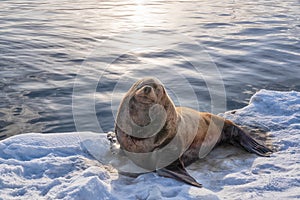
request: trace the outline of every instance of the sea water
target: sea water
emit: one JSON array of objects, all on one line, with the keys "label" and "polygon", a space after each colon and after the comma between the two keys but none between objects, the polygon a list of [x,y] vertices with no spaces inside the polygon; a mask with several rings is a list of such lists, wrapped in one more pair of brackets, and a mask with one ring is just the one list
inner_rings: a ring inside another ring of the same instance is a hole
[{"label": "sea water", "polygon": [[232,0],[220,1],[198,1],[106,0],[102,1],[92,0],[0,0],[0,138],[27,132],[50,132],[93,131],[97,132],[113,130],[114,118],[119,102],[128,89],[137,79],[148,76],[158,77],[165,85],[170,96],[178,106],[186,106],[203,111],[218,113],[245,106],[253,94],[260,89],[283,90],[300,90],[300,64],[299,60],[300,50],[300,5],[298,0],[278,1],[255,1],[251,0],[239,1]]}]

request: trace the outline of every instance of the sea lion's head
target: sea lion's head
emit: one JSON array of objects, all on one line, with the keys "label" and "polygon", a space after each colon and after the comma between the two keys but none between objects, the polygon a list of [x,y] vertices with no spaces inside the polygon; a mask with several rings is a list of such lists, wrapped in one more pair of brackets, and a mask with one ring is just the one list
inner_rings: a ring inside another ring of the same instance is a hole
[{"label": "sea lion's head", "polygon": [[[151,111],[156,108],[164,109],[162,110],[167,113],[168,105],[172,103],[162,83],[158,79],[154,78],[143,78],[145,79],[138,80],[132,87],[128,92],[132,95],[129,101],[129,109],[131,118],[136,124],[140,126],[144,126],[149,125],[151,121],[150,117]],[[155,115],[158,111],[154,111]],[[161,107],[156,107],[159,105]]]},{"label": "sea lion's head", "polygon": [[167,126],[171,120],[173,121],[177,119],[177,114],[173,103],[167,93],[165,88],[162,83],[162,82],[155,78],[144,78],[139,80],[135,83],[133,85],[126,94],[120,105],[117,118],[117,126],[123,130],[127,134],[135,136],[139,136],[142,138],[152,136],[156,134],[158,128],[162,129],[162,128]]},{"label": "sea lion's head", "polygon": [[140,80],[135,84],[134,85],[133,90],[134,96],[133,94],[133,99],[138,103],[143,104],[146,106],[150,106],[161,102],[162,98],[165,94],[165,90],[162,84],[158,79],[152,78],[149,78]]}]

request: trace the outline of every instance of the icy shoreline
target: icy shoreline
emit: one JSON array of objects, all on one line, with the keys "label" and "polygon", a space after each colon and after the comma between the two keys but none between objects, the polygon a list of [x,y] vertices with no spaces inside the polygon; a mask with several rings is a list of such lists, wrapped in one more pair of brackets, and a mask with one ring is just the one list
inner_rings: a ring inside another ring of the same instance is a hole
[{"label": "icy shoreline", "polygon": [[[160,177],[154,173],[143,174],[135,178],[118,175],[117,170],[108,165],[101,164],[93,156],[105,159],[109,157],[109,145],[105,134],[89,133],[70,133],[44,134],[34,133],[19,135],[0,141],[0,199],[94,199],[165,199],[169,198],[184,199],[293,199],[299,198],[300,176],[300,92],[279,92],[262,90],[253,96],[248,106],[239,110],[226,112],[223,116],[245,126],[256,126],[267,131],[271,141],[278,150],[269,158],[263,158],[229,146],[218,147],[205,158],[188,167],[190,174],[203,184],[204,188],[199,189],[171,179]],[[92,147],[95,151],[87,150],[87,146]]]}]

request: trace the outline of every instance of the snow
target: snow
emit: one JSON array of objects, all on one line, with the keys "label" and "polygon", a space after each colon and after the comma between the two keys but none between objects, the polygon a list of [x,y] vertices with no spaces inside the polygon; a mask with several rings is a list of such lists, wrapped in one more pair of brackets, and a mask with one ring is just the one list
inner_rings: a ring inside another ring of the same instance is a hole
[{"label": "snow", "polygon": [[300,199],[300,193],[300,100],[300,91],[281,92],[261,90],[252,97],[249,105],[241,109],[224,113],[223,116],[234,121],[239,124],[257,130],[261,129],[268,133],[260,133],[260,138],[278,150],[269,158],[257,156],[231,146],[222,146],[215,149],[206,157],[188,167],[189,173],[205,187],[197,188],[172,179],[161,177],[154,173],[148,173],[133,177],[126,176],[118,174],[117,169],[122,166],[133,167],[131,162],[111,152],[109,143],[106,138],[106,134],[83,132],[48,134],[31,133],[19,135],[0,141],[0,199],[120,199],[225,199]]}]

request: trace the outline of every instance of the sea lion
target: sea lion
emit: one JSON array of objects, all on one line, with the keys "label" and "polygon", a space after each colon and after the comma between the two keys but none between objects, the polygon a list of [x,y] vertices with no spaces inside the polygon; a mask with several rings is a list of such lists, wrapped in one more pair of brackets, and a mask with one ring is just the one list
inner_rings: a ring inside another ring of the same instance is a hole
[{"label": "sea lion", "polygon": [[120,104],[116,119],[115,128],[116,137],[122,151],[136,164],[141,167],[150,171],[156,171],[160,175],[177,179],[198,187],[203,186],[187,173],[185,167],[208,154],[217,145],[223,143],[229,143],[233,145],[241,147],[248,151],[261,156],[269,156],[273,151],[264,145],[257,142],[238,126],[231,121],[210,113],[196,111],[189,108],[181,107],[176,107],[168,95],[164,86],[157,78],[144,78],[134,83],[125,96]]}]

